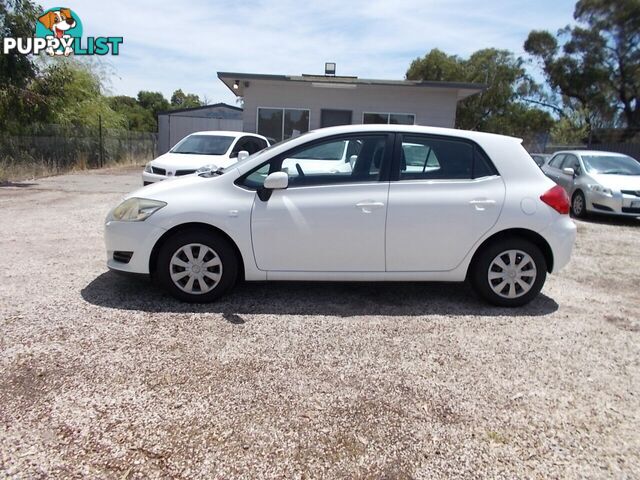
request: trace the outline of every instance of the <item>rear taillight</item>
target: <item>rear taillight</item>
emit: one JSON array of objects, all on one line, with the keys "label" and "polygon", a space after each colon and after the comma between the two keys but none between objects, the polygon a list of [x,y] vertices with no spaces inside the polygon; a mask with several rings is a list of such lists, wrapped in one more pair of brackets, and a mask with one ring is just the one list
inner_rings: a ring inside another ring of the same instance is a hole
[{"label": "rear taillight", "polygon": [[560,186],[556,185],[543,194],[540,199],[545,203],[561,214],[568,214],[570,210],[570,201],[568,195],[564,189]]}]

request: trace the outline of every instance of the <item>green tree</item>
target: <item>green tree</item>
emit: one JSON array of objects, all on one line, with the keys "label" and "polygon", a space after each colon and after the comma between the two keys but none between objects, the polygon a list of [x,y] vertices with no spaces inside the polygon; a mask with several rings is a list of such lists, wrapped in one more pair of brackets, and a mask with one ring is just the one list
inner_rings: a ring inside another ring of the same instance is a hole
[{"label": "green tree", "polygon": [[553,122],[551,115],[545,111],[529,106],[523,99],[539,94],[540,87],[531,80],[524,69],[522,59],[505,50],[489,49],[479,50],[466,59],[453,55],[448,55],[435,48],[422,58],[414,60],[407,71],[406,78],[412,80],[485,83],[487,87],[484,92],[468,97],[459,103],[456,118],[456,127],[464,129],[486,131],[518,136],[532,135],[549,130]]},{"label": "green tree", "polygon": [[174,91],[171,97],[171,106],[174,108],[188,108],[199,107],[203,105],[198,95],[194,94],[186,94],[180,89]]},{"label": "green tree", "polygon": [[[14,50],[8,54],[0,53],[0,131],[7,132],[17,132],[21,127],[21,122],[25,119],[30,119],[44,99],[34,94],[28,87],[38,73],[38,69],[31,56],[23,55]],[[28,37],[33,35],[34,26],[37,18],[41,12],[41,8],[29,0],[0,0],[0,41],[6,37]]]},{"label": "green tree", "polygon": [[[28,0],[0,0],[0,39],[7,37],[32,37],[38,16],[42,13],[42,8]],[[8,53],[0,55],[0,88],[24,88],[36,75],[37,69],[31,56],[21,54],[14,50]]]},{"label": "green tree", "polygon": [[140,91],[137,96],[138,102],[144,109],[150,111],[157,123],[157,117],[158,113],[162,111],[166,111],[170,109],[170,105],[162,93],[158,92],[144,91]]},{"label": "green tree", "polygon": [[126,122],[129,128],[134,131],[151,132],[157,130],[156,120],[150,111],[142,107],[135,98],[127,96],[115,96],[109,98],[109,106],[115,111],[121,114],[126,118]]},{"label": "green tree", "polygon": [[[581,0],[576,3],[574,17],[578,25],[560,30],[557,37],[546,31],[531,31],[524,45],[526,51],[541,61],[546,76],[551,87],[562,95],[567,108],[575,112],[583,112],[588,131],[594,126],[613,126],[623,123],[628,129],[629,134],[640,127],[640,2],[636,0]],[[561,48],[558,40],[567,39]]]},{"label": "green tree", "polygon": [[103,86],[99,75],[93,71],[91,66],[73,59],[60,59],[50,64],[43,74],[35,80],[30,88],[37,96],[48,99],[40,107],[38,114],[41,123],[54,123],[67,126],[86,126],[93,127],[97,126],[100,116],[104,128],[122,128],[126,127],[125,117],[111,108],[107,97],[103,96]]}]

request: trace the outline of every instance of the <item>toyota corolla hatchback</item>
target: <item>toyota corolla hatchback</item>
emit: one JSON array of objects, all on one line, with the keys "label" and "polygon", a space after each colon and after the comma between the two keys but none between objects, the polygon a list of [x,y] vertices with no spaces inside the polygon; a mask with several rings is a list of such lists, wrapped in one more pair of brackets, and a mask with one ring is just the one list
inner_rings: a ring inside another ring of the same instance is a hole
[{"label": "toyota corolla hatchback", "polygon": [[250,281],[279,280],[322,281],[470,281],[480,296],[499,306],[520,306],[532,300],[542,288],[548,273],[559,271],[569,260],[577,231],[570,217],[567,192],[547,178],[530,158],[518,139],[490,134],[448,129],[398,125],[353,125],[316,130],[272,146],[229,167],[145,187],[128,195],[107,217],[105,231],[108,267],[123,272],[149,275],[177,299],[193,302],[215,301],[241,278]]},{"label": "toyota corolla hatchback", "polygon": [[576,150],[557,152],[553,157],[542,169],[547,176],[556,182],[566,190],[571,199],[571,211],[576,218],[584,217],[590,213],[636,217],[640,216],[640,162],[624,154],[601,151],[584,151]]},{"label": "toyota corolla hatchback", "polygon": [[144,185],[179,176],[192,174],[199,170],[215,169],[229,166],[245,156],[255,153],[269,146],[267,139],[263,136],[241,132],[231,131],[203,131],[188,135],[175,145],[170,151],[147,163],[142,174],[142,179]]}]

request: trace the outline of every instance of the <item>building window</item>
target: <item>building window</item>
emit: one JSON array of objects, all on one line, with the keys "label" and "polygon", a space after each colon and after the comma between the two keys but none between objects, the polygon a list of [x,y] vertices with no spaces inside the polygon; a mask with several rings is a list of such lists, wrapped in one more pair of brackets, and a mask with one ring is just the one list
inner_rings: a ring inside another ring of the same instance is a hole
[{"label": "building window", "polygon": [[365,112],[363,115],[363,124],[392,124],[411,125],[415,124],[415,115],[406,113],[377,113]]},{"label": "building window", "polygon": [[278,142],[282,140],[297,136],[309,130],[309,115],[310,111],[306,109],[278,108],[258,108],[257,121],[257,133],[266,137],[271,140]]}]

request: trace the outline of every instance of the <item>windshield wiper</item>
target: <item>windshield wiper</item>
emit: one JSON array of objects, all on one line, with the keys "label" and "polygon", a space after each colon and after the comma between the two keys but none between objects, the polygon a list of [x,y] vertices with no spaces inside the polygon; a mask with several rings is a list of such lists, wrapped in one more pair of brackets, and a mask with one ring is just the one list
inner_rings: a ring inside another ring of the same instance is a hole
[{"label": "windshield wiper", "polygon": [[225,170],[225,169],[221,167],[214,170],[208,170],[200,172],[196,172],[199,176],[207,178],[223,174]]}]

